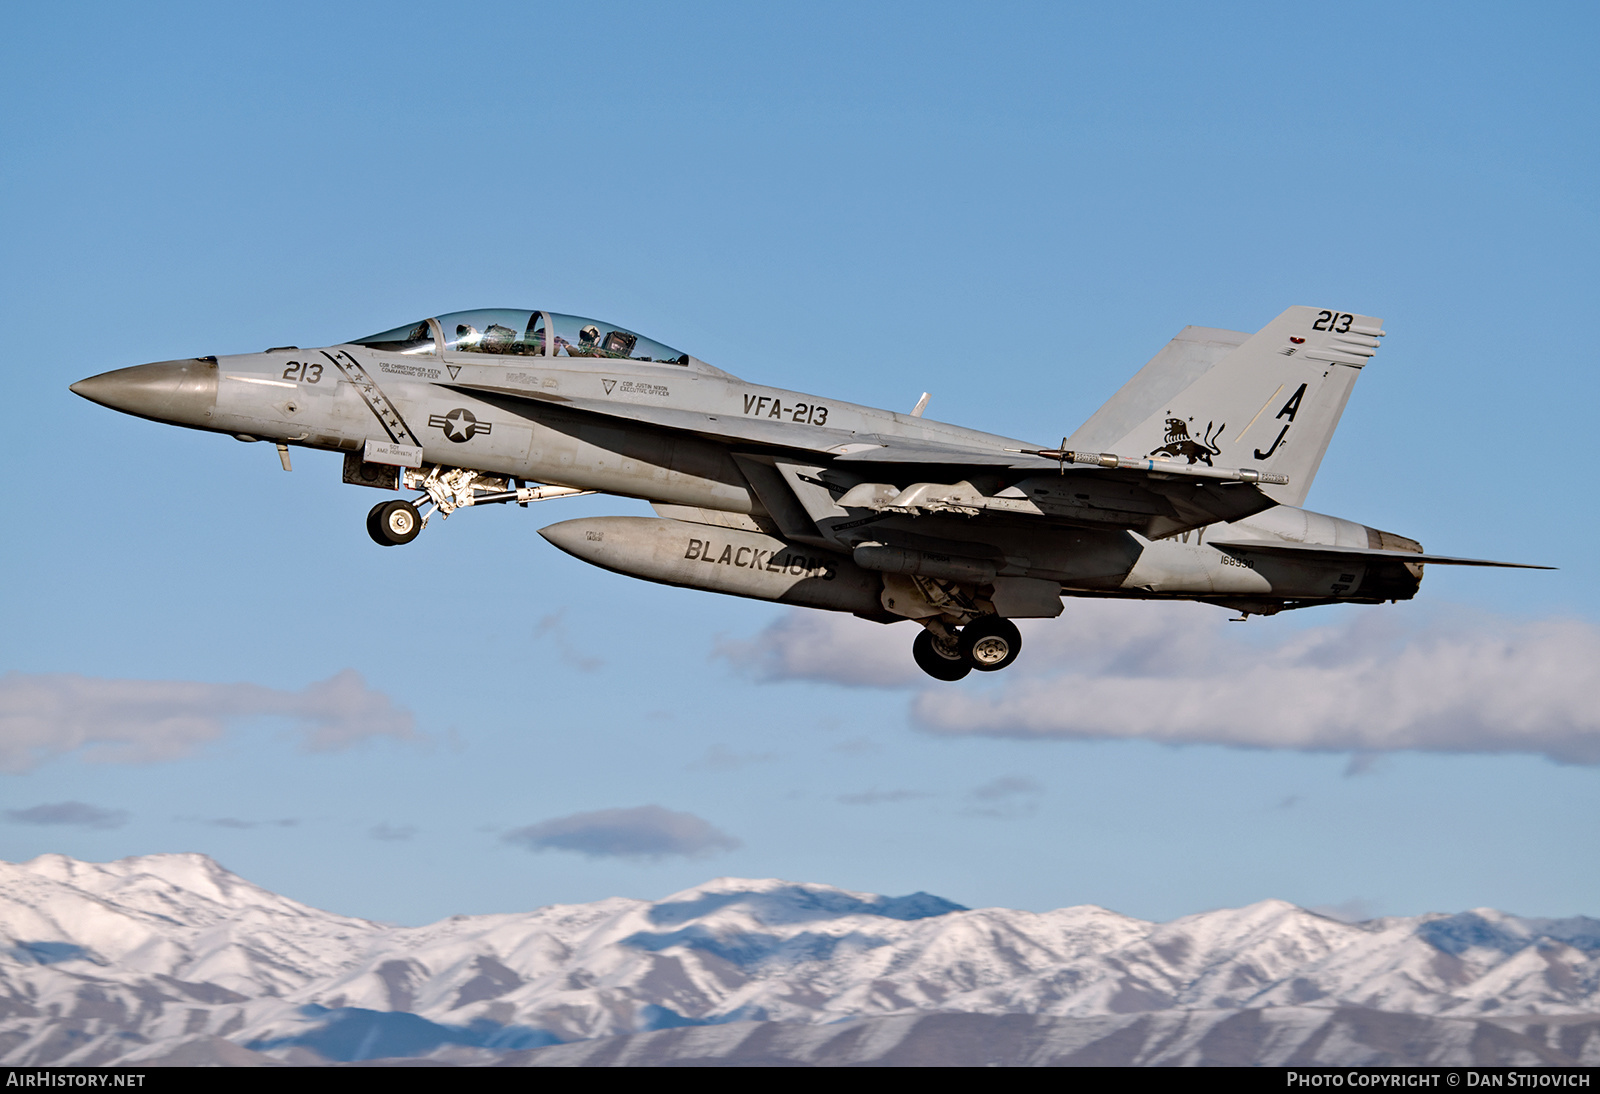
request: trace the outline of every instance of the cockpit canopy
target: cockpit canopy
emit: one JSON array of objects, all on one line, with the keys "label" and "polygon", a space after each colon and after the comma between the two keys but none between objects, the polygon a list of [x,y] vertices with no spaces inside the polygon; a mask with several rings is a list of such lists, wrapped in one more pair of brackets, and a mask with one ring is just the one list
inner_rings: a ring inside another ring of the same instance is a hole
[{"label": "cockpit canopy", "polygon": [[508,356],[558,356],[606,358],[687,366],[689,356],[630,330],[597,320],[558,313],[512,309],[482,309],[450,313],[354,340],[352,344],[405,355],[436,355],[441,341],[446,352],[490,354]]}]

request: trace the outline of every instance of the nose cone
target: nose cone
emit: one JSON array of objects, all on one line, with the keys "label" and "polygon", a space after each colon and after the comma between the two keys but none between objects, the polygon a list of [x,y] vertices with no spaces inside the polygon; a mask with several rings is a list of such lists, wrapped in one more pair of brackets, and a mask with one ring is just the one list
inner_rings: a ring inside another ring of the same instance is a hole
[{"label": "nose cone", "polygon": [[562,522],[539,529],[538,533],[550,543],[565,552],[586,561],[592,561],[596,543],[604,541],[591,535],[587,540],[584,532],[592,530],[594,517]]},{"label": "nose cone", "polygon": [[83,379],[71,385],[70,390],[91,401],[122,412],[165,423],[194,426],[206,426],[215,407],[218,388],[217,367],[214,361],[192,359],[154,363],[120,369]]}]

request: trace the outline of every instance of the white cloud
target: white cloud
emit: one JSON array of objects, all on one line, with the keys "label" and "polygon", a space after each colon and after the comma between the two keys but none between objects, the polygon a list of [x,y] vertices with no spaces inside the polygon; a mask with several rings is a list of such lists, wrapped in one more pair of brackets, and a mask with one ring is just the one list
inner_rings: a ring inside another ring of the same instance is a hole
[{"label": "white cloud", "polygon": [[723,640],[716,646],[715,655],[726,658],[740,671],[761,680],[806,679],[858,686],[890,686],[914,684],[926,678],[911,660],[910,647],[918,628],[914,624],[887,626],[844,615],[812,611],[795,611],[780,618],[750,640]]},{"label": "white cloud", "polygon": [[102,829],[121,827],[130,818],[126,810],[109,810],[78,801],[63,802],[39,805],[29,808],[3,811],[6,819],[12,822],[33,825],[56,825]]},{"label": "white cloud", "polygon": [[251,830],[264,827],[274,827],[285,828],[296,827],[300,822],[295,818],[284,818],[260,821],[231,817],[218,817],[214,818],[190,819],[207,826],[235,830]]},{"label": "white cloud", "polygon": [[969,804],[963,811],[964,815],[1006,819],[1032,816],[1037,810],[1036,798],[1044,793],[1045,787],[1030,776],[1001,776],[973,789],[967,796]]},{"label": "white cloud", "polygon": [[827,680],[842,684],[917,685],[910,712],[918,726],[934,734],[1046,739],[1130,739],[1372,754],[1403,750],[1542,754],[1563,763],[1600,764],[1600,629],[1577,620],[1514,621],[1492,617],[1427,625],[1417,622],[1417,608],[1371,608],[1325,625],[1302,627],[1285,618],[1228,624],[1224,610],[1198,604],[1069,600],[1063,618],[1023,623],[1024,649],[1016,665],[1000,674],[974,674],[958,685],[933,684],[910,666],[911,625],[862,632],[869,624],[815,614],[786,617],[747,642],[723,644],[722,653],[757,678]]},{"label": "white cloud", "polygon": [[257,717],[284,717],[296,722],[302,748],[313,752],[340,751],[375,735],[416,740],[412,714],[396,708],[386,695],[368,688],[358,673],[349,669],[297,692],[247,684],[216,684],[182,681],[112,680],[65,674],[35,675],[12,672],[0,677],[0,771],[22,772],[51,757],[80,750],[86,759],[102,762],[141,763],[179,758],[220,737],[231,721]]},{"label": "white cloud", "polygon": [[608,857],[657,860],[666,856],[701,857],[740,846],[740,842],[693,814],[670,811],[655,805],[632,808],[602,810],[556,818],[505,833],[502,839],[534,851],[555,850],[574,851],[593,858]]},{"label": "white cloud", "polygon": [[777,758],[773,752],[735,752],[719,742],[709,746],[700,758],[688,765],[688,770],[720,772],[730,772],[737,771],[752,765],[772,761]]},{"label": "white cloud", "polygon": [[603,659],[582,653],[572,641],[570,630],[565,621],[566,607],[541,617],[535,628],[533,636],[536,641],[549,637],[557,649],[561,658],[566,664],[583,672],[593,672],[604,665]]},{"label": "white cloud", "polygon": [[1357,897],[1332,905],[1318,905],[1305,909],[1311,912],[1348,923],[1359,923],[1375,918],[1378,913],[1373,902],[1364,898]]},{"label": "white cloud", "polygon": [[395,842],[408,841],[416,835],[417,829],[411,825],[393,825],[387,822],[382,822],[369,830],[368,834],[370,838],[382,841]]},{"label": "white cloud", "polygon": [[875,788],[867,791],[840,795],[836,800],[845,805],[873,805],[891,803],[927,798],[933,796],[927,792],[903,789],[884,791]]},{"label": "white cloud", "polygon": [[974,789],[969,796],[974,799],[987,802],[1000,801],[1020,795],[1035,795],[1044,792],[1044,786],[1036,780],[1025,776],[1002,776]]}]

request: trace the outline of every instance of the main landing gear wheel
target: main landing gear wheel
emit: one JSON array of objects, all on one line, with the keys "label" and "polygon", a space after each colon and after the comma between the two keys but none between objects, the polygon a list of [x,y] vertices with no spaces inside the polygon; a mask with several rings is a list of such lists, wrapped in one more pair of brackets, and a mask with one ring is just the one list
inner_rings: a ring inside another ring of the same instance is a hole
[{"label": "main landing gear wheel", "polygon": [[930,631],[923,629],[913,643],[913,656],[918,666],[931,676],[942,681],[956,681],[966,677],[974,664],[959,655],[952,657],[943,652]]},{"label": "main landing gear wheel", "polygon": [[963,628],[960,634],[959,647],[965,661],[977,670],[990,672],[1002,669],[1014,662],[1021,650],[1022,640],[1018,628],[1008,620],[993,616],[982,616]]},{"label": "main landing gear wheel", "polygon": [[393,546],[409,543],[417,537],[422,527],[421,517],[414,505],[408,501],[397,500],[378,504],[370,511],[367,520],[367,527],[372,540],[383,546]]}]

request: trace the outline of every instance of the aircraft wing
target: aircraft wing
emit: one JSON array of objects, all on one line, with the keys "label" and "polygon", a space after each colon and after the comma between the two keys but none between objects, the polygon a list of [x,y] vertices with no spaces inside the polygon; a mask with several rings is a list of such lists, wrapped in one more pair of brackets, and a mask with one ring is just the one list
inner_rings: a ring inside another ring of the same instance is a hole
[{"label": "aircraft wing", "polygon": [[478,397],[497,397],[501,400],[539,403],[591,415],[634,422],[676,431],[693,433],[717,440],[734,440],[787,449],[823,453],[856,440],[856,435],[848,431],[818,427],[800,428],[787,423],[737,415],[714,415],[703,412],[633,403],[574,397],[491,385],[457,383],[443,386]]},{"label": "aircraft wing", "polygon": [[783,421],[626,402],[568,396],[520,387],[460,382],[443,386],[468,394],[540,403],[589,414],[702,435],[710,439],[744,441],[765,446],[830,455],[835,461],[965,468],[997,468],[1042,469],[1055,466],[1058,461],[1000,447],[984,448],[958,445],[920,438],[898,437],[817,426],[801,429]]},{"label": "aircraft wing", "polygon": [[1282,541],[1236,540],[1206,540],[1210,546],[1292,557],[1332,559],[1347,558],[1353,561],[1368,561],[1391,560],[1412,563],[1554,570],[1551,566],[1445,556],[1414,552]]},{"label": "aircraft wing", "polygon": [[1276,478],[1248,470],[1234,471],[1175,460],[1120,457],[1097,453],[967,446],[925,438],[899,437],[814,426],[799,430],[782,421],[634,403],[567,396],[525,389],[473,383],[457,383],[443,386],[469,394],[535,402],[595,415],[702,435],[710,439],[745,441],[767,446],[829,455],[835,463],[899,465],[961,469],[1014,469],[1040,471],[1076,464],[1158,473],[1157,477],[1205,478],[1246,482],[1274,482]]},{"label": "aircraft wing", "polygon": [[[1045,525],[1132,529],[1152,537],[1171,535],[1208,524],[1240,519],[1275,505],[1255,484],[1275,478],[1249,469],[1216,468],[1202,463],[1066,451],[960,445],[935,439],[862,433],[824,427],[795,428],[792,424],[759,418],[573,396],[492,384],[456,383],[449,388],[507,404],[534,402],[569,411],[695,434],[718,442],[740,442],[766,449],[781,465],[794,467],[784,494],[793,493],[807,513],[786,530],[805,538],[847,516],[835,500],[856,483],[873,484],[877,476],[904,482],[911,467],[921,482],[848,507],[913,516],[920,512],[943,512]],[[999,496],[983,496],[967,482],[1007,470],[1033,473]],[[765,504],[775,511],[792,507],[755,468],[745,468]],[[822,493],[820,475],[834,480]]]}]

